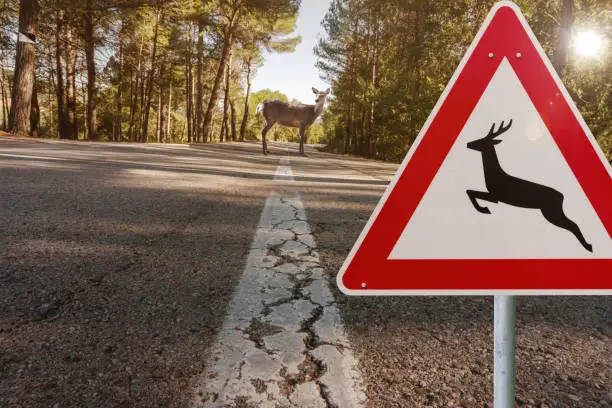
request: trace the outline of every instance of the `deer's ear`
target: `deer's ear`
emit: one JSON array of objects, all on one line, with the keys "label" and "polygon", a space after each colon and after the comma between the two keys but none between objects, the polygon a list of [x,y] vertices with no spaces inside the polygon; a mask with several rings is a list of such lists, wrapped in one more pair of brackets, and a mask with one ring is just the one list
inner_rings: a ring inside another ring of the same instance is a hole
[{"label": "deer's ear", "polygon": [[312,89],[313,93],[318,94],[319,92],[316,88],[312,87]]},{"label": "deer's ear", "polygon": [[493,139],[492,142],[493,145],[496,145],[502,142],[502,140],[497,139]]},{"label": "deer's ear", "polygon": [[330,88],[327,88],[325,92],[327,94],[329,94],[331,90]]}]

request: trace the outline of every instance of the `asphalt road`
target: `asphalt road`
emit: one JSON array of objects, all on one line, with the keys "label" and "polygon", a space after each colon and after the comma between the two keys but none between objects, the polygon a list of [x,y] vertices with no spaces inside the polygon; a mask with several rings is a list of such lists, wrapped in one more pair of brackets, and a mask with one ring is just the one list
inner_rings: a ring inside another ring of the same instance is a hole
[{"label": "asphalt road", "polygon": [[[362,375],[368,407],[483,407],[492,402],[492,299],[483,297],[347,298],[335,289],[335,275],[395,171],[397,165],[322,153],[307,146],[308,157],[298,157],[296,144],[272,143],[272,155],[262,157],[260,144],[186,145],[126,145],[29,140],[0,137],[0,407],[183,407],[193,399],[193,390],[204,369],[233,293],[240,280],[266,199],[278,189],[274,174],[281,158],[288,157],[295,182],[285,187],[299,194]],[[612,405],[611,299],[605,297],[519,298],[518,308],[517,393],[519,405],[527,407],[594,407]]]}]

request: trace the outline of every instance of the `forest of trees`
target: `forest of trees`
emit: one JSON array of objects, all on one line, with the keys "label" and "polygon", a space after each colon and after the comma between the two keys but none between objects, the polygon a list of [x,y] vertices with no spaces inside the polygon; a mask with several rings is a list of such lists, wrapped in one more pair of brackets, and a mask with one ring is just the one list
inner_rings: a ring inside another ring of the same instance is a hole
[{"label": "forest of trees", "polygon": [[[325,138],[330,150],[395,161],[403,159],[493,4],[497,0],[384,0],[333,0],[323,22],[324,34],[315,49],[318,60],[317,65],[324,79],[332,85],[334,97],[324,115]],[[605,51],[603,59],[581,60],[572,51],[570,36],[582,28],[594,29],[609,37],[612,20],[611,2],[604,0],[516,0],[604,152],[612,161],[612,110],[610,72],[610,53]]]},{"label": "forest of trees", "polygon": [[[302,39],[294,33],[301,0],[4,0],[0,10],[0,99],[2,128],[14,134],[29,134],[36,137],[124,142],[162,142],[185,143],[258,139],[263,119],[253,113],[258,102],[268,97],[288,98],[276,91],[266,90],[252,93],[252,79],[266,52],[292,52]],[[322,35],[314,49],[320,75],[332,88],[332,98],[321,119],[308,132],[308,143],[326,142],[329,150],[395,161],[401,160],[414,140],[495,0],[332,0],[322,23]],[[612,22],[610,3],[604,0],[517,0],[518,3],[608,158],[612,159],[610,52],[595,60],[581,60],[571,51],[570,34],[583,27],[594,28],[607,35]],[[276,127],[271,134],[271,140],[298,140],[295,129]]]},{"label": "forest of trees", "polygon": [[[264,52],[292,52],[301,39],[293,34],[301,0],[4,0],[0,13],[3,30],[0,39],[0,94],[2,109],[0,120],[3,128],[14,134],[70,139],[145,142],[197,143],[255,138],[257,131],[250,123],[256,120],[251,93],[251,81]],[[271,92],[266,90],[256,94],[258,101]]]}]

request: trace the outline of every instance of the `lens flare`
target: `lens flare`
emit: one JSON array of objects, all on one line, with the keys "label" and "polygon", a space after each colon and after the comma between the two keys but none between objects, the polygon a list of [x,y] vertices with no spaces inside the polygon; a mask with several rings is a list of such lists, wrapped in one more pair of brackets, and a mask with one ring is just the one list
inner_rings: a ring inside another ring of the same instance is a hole
[{"label": "lens flare", "polygon": [[596,32],[591,30],[586,30],[584,31],[579,31],[574,38],[574,47],[577,55],[584,58],[595,58],[600,57],[603,52],[605,43],[604,39]]}]

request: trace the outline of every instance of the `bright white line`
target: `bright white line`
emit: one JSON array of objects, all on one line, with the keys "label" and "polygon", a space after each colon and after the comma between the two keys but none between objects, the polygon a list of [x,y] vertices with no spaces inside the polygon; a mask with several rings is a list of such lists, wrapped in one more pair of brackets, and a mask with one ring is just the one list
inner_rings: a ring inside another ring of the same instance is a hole
[{"label": "bright white line", "polygon": [[[311,233],[299,195],[283,190],[280,194],[272,194],[266,201],[243,275],[236,289],[223,326],[218,335],[206,371],[201,375],[192,406],[196,407],[255,406],[263,408],[282,406],[287,407],[314,408],[332,406],[358,408],[365,404],[365,395],[362,390],[362,380],[324,271],[321,267],[314,238]],[[288,158],[282,158],[276,172],[275,180],[290,182],[294,180]]]}]

